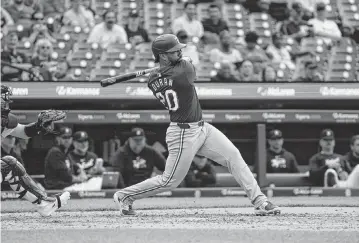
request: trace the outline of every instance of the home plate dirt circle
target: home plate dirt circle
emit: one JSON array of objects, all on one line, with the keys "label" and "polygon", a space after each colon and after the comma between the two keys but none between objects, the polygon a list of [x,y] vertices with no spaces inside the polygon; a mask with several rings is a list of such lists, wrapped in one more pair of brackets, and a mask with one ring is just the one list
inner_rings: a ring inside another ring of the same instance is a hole
[{"label": "home plate dirt circle", "polygon": [[[138,210],[138,215],[133,217],[121,217],[117,211],[58,212],[56,217],[42,218],[34,212],[14,213],[3,213],[1,217],[2,223],[2,242],[22,242],[26,240],[32,242],[76,242],[92,242],[102,236],[106,238],[110,235],[122,235],[120,240],[116,237],[105,240],[101,238],[100,242],[156,242],[165,237],[167,242],[235,242],[231,237],[238,234],[242,242],[256,242],[262,240],[269,242],[278,242],[278,238],[289,237],[292,242],[299,242],[306,238],[306,242],[311,242],[312,238],[318,240],[312,242],[329,242],[356,242],[359,236],[359,208],[353,207],[284,207],[282,215],[269,217],[255,216],[251,213],[252,208],[214,208],[194,209]],[[192,241],[197,238],[201,240]]]},{"label": "home plate dirt circle", "polygon": [[282,208],[282,214],[275,216],[255,216],[253,209],[245,198],[182,199],[174,198],[150,199],[138,202],[135,206],[138,216],[122,218],[111,200],[104,199],[88,200],[74,200],[65,208],[60,210],[50,217],[44,218],[38,215],[28,203],[20,201],[12,202],[8,201],[2,202],[1,227],[1,242],[34,242],[38,243],[47,242],[55,243],[60,242],[84,242],[88,243],[93,242],[109,243],[138,242],[150,243],[167,242],[237,242],[264,242],[268,243],[289,242],[307,243],[316,242],[342,242],[358,242],[359,236],[359,215],[358,198],[320,198],[312,199],[308,198],[281,198],[275,199]]}]

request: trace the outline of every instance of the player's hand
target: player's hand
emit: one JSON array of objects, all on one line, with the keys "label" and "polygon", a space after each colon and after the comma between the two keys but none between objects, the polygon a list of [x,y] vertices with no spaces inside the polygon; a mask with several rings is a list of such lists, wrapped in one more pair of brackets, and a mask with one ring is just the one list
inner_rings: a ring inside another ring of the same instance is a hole
[{"label": "player's hand", "polygon": [[49,133],[54,133],[54,122],[57,121],[61,120],[66,118],[66,114],[64,111],[56,110],[42,110],[38,116],[37,126],[39,127],[39,131],[40,130],[46,134]]}]

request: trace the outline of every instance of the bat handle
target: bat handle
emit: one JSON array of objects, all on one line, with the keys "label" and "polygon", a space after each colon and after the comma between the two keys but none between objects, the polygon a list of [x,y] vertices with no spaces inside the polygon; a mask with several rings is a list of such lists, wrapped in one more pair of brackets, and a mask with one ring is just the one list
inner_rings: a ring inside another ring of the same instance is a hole
[{"label": "bat handle", "polygon": [[116,79],[113,77],[109,78],[107,78],[103,80],[100,81],[100,83],[102,87],[106,87],[116,82]]}]

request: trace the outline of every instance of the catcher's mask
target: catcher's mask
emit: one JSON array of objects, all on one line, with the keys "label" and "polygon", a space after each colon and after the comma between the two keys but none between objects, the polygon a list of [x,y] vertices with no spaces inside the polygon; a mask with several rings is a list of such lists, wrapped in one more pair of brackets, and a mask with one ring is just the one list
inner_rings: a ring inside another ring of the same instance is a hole
[{"label": "catcher's mask", "polygon": [[3,117],[7,117],[10,111],[10,105],[8,104],[12,103],[11,97],[12,93],[12,91],[10,87],[5,85],[1,85],[1,116]]}]

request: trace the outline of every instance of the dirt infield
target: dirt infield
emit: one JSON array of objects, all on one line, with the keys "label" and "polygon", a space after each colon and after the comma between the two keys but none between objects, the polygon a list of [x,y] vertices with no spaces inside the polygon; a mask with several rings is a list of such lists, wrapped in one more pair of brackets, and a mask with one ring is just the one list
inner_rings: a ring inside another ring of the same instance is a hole
[{"label": "dirt infield", "polygon": [[110,242],[202,242],[326,242],[358,242],[359,236],[359,198],[274,198],[273,200],[282,207],[283,212],[281,216],[263,217],[253,215],[253,209],[246,198],[235,198],[201,198],[197,199],[181,198],[152,198],[139,201],[134,205],[139,215],[132,217],[120,217],[111,200],[99,199],[72,200],[67,207],[48,218],[41,218],[26,202],[18,201],[12,202],[8,201],[2,202],[1,227],[2,242]]}]

